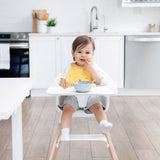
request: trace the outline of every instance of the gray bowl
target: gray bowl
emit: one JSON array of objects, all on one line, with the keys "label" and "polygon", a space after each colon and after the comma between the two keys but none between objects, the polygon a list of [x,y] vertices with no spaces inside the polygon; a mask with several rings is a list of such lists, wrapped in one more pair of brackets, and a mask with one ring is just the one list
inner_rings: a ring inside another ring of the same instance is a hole
[{"label": "gray bowl", "polygon": [[74,82],[70,85],[73,85],[76,91],[76,92],[83,93],[89,92],[93,86],[93,82],[95,81],[77,81],[79,82]]}]

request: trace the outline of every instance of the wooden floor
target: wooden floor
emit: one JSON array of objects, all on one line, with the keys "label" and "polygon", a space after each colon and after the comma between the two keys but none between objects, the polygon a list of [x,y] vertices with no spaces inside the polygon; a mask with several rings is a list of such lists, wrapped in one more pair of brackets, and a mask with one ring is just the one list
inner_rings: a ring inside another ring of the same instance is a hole
[{"label": "wooden floor", "polygon": [[[146,97],[124,97],[112,97],[110,106],[109,110],[107,114],[109,121],[113,123],[113,128],[110,133],[118,156],[120,160],[160,160],[160,96]],[[48,158],[51,147],[54,137],[56,128],[58,124],[59,113],[56,112],[55,103],[55,99],[50,97],[36,97],[26,99],[23,104],[23,130],[24,152],[24,160],[47,160]],[[60,150],[58,154],[57,160],[111,160],[111,157],[106,147],[105,143],[101,142],[90,142],[63,142],[61,146]],[[0,160],[11,160],[11,123],[10,119],[6,121],[0,121]],[[98,125],[94,118],[87,119],[81,118],[73,119],[71,126],[71,133],[79,133],[83,134],[88,133],[100,133]]]}]

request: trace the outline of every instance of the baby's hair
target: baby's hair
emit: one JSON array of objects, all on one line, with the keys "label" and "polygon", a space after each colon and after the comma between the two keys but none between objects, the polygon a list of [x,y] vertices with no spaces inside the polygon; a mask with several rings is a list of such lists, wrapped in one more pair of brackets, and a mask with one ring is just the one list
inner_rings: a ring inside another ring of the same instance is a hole
[{"label": "baby's hair", "polygon": [[94,41],[91,37],[84,35],[80,36],[79,36],[73,41],[72,46],[72,51],[75,52],[77,48],[78,49],[81,49],[88,45],[90,43],[91,43],[93,47],[93,52],[95,49],[95,45]]}]

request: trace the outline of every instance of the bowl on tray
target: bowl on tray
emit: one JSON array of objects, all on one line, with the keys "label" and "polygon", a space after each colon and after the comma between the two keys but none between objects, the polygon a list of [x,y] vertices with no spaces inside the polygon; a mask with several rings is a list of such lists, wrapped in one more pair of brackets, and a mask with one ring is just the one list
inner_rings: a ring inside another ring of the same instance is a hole
[{"label": "bowl on tray", "polygon": [[91,81],[80,81],[74,82],[70,85],[73,86],[74,86],[74,87],[76,91],[76,92],[83,93],[89,92],[93,86],[93,84],[95,80]]}]

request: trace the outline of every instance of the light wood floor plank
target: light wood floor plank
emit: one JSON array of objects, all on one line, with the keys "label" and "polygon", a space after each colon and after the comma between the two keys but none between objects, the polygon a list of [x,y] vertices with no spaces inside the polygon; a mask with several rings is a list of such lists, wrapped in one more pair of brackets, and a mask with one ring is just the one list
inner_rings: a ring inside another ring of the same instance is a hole
[{"label": "light wood floor plank", "polygon": [[91,153],[90,148],[86,149],[87,148],[76,149],[72,148],[70,151],[70,160],[92,160],[92,156]]},{"label": "light wood floor plank", "polygon": [[11,137],[10,136],[0,135],[0,157],[3,157],[4,152],[6,151],[8,146],[11,141]]},{"label": "light wood floor plank", "polygon": [[[112,96],[109,110],[107,113],[108,120],[113,123],[113,127],[111,131],[110,132],[115,149],[118,156],[119,160],[138,160],[138,158],[131,143],[124,125],[123,126],[123,121],[120,119],[125,118],[125,116],[127,111],[120,107],[124,105],[126,107],[127,107],[124,102],[123,97],[113,97]],[[120,111],[121,115],[122,113],[122,118],[119,114]],[[117,113],[117,108],[119,109],[119,112],[118,112]],[[126,122],[127,124],[127,121]]]},{"label": "light wood floor plank", "polygon": [[[160,156],[159,155],[154,149],[154,147],[152,143],[148,137],[148,136],[145,130],[144,129],[144,125],[148,124],[148,122],[153,121],[155,121],[151,113],[150,115],[148,111],[147,113],[145,109],[144,111],[143,105],[136,100],[135,97],[128,97],[124,99],[127,102],[129,110],[130,108],[133,113],[134,118],[135,116],[135,123],[132,123],[131,127],[135,129],[135,131],[130,133],[128,133],[132,135],[132,137],[133,137],[131,141],[133,146],[134,146],[136,152],[139,159],[149,159],[147,158],[154,160],[158,160],[156,159]],[[145,118],[142,120],[141,116]],[[147,154],[144,154],[145,153]]]},{"label": "light wood floor plank", "polygon": [[6,149],[0,157],[1,160],[12,160],[12,150],[10,149]]},{"label": "light wood floor plank", "polygon": [[[41,139],[41,137],[37,135],[36,134],[36,129],[39,123],[40,118],[44,107],[45,107],[46,102],[46,98],[44,97],[40,98],[34,98],[33,103],[31,103],[30,110],[27,110],[27,114],[30,114],[29,118],[26,118],[24,124],[24,132],[28,133],[32,133],[30,135],[30,139],[28,141],[28,146],[26,152],[24,154],[24,158],[28,159],[29,158],[38,158],[38,155],[40,158],[44,158],[45,157],[41,155],[44,153],[43,146],[42,147],[44,140],[45,139]],[[36,148],[37,146],[37,150]],[[41,145],[38,145],[39,144]]]},{"label": "light wood floor plank", "polygon": [[[150,115],[151,115],[152,118],[149,118],[148,116],[148,120],[143,122],[142,125],[143,129],[147,136],[150,141],[155,149],[158,153],[159,157],[160,155],[160,124],[159,126],[160,119],[159,121],[160,116],[158,116],[158,114],[160,115],[160,110],[158,109],[157,108],[152,102],[152,101],[156,101],[157,97],[156,99],[153,97],[147,98],[149,97],[140,97],[142,98],[137,97],[138,100],[145,109],[146,112]],[[153,110],[154,108],[155,110],[155,111]]]}]

